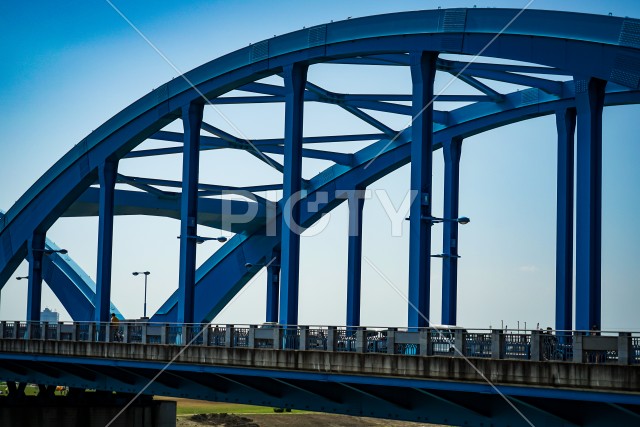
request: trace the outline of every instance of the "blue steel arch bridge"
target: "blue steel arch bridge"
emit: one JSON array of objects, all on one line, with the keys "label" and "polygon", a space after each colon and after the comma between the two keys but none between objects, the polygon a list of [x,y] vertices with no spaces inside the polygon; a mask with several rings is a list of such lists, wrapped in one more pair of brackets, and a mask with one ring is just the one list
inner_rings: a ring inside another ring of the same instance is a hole
[{"label": "blue steel arch bridge", "polygon": [[[640,101],[640,19],[563,12],[476,8],[431,10],[368,17],[316,26],[259,42],[209,62],[159,87],[112,117],[63,156],[0,218],[0,289],[25,258],[29,264],[26,323],[3,323],[0,377],[16,381],[72,385],[132,392],[181,347],[202,332],[196,343],[218,353],[213,367],[205,354],[178,360],[147,392],[275,404],[290,402],[295,407],[469,425],[527,425],[515,406],[530,418],[549,425],[605,425],[608,419],[638,422],[640,404],[636,367],[639,343],[631,334],[587,336],[584,331],[601,328],[602,113],[605,106],[635,104]],[[449,347],[461,356],[482,358],[477,364],[498,384],[492,388],[478,370],[466,372],[458,358],[449,359],[433,345],[443,334],[429,325],[431,225],[443,220],[442,325],[456,325],[458,230],[459,162],[464,139],[492,129],[545,115],[555,115],[558,133],[556,283],[554,351],[548,354],[549,337],[534,333],[522,339],[527,349],[515,352],[513,338],[495,331],[481,334],[448,327]],[[360,329],[363,189],[406,164],[411,164],[410,188],[416,195],[410,209],[408,304],[407,331],[384,331],[385,351],[375,353],[374,334]],[[114,218],[118,215],[145,215],[169,217],[181,221],[178,288],[145,325],[127,325],[124,342],[115,342],[105,326],[116,307],[110,302]],[[300,229],[308,228],[344,201],[349,205],[349,227],[346,329],[324,328],[321,349],[309,344],[310,331],[298,325]],[[307,71],[320,63],[409,68],[412,93],[394,94],[351,94],[332,92],[309,80]],[[200,152],[221,149],[243,150],[280,172],[283,180],[245,188],[198,182]],[[284,103],[283,137],[247,140],[203,121],[203,112],[218,105]],[[238,328],[214,329],[207,325],[259,270],[258,266],[268,266],[266,322],[280,325],[272,329],[247,328],[245,344],[233,346]],[[60,217],[98,216],[99,221],[96,283],[45,234]],[[311,102],[331,104],[376,129],[375,133],[304,137],[304,105]],[[119,160],[182,153],[182,181],[119,174]],[[39,320],[43,279],[77,324],[44,325]],[[224,229],[235,235],[196,270],[196,247],[201,227]],[[432,211],[432,152],[444,150],[444,209],[441,219]],[[439,95],[434,99],[434,78],[439,73],[448,74],[474,89],[477,94]],[[367,141],[365,148],[349,153],[313,148],[314,143]],[[311,179],[302,179],[302,158],[327,160],[333,164]],[[396,130],[370,112],[404,115],[412,125]],[[396,370],[367,370],[367,357],[375,357],[375,363],[396,365]],[[172,143],[167,148],[137,149],[147,139]],[[79,343],[98,340],[103,351],[83,353]],[[507,94],[492,86],[492,82],[514,84],[522,89]],[[70,340],[78,345],[64,354],[51,343]],[[356,360],[335,353],[351,340]],[[266,190],[282,191],[282,198],[275,203],[260,196]],[[527,355],[516,368],[504,358],[507,354]],[[510,369],[525,372],[522,377],[490,374]],[[293,356],[292,351],[312,352],[316,349],[326,355]],[[438,110],[439,102],[460,103],[458,108]],[[219,196],[235,193],[249,197],[227,201]],[[253,364],[246,364],[241,347],[252,354]],[[181,124],[182,132],[168,131],[167,126]],[[282,84],[262,82],[276,75]],[[270,342],[270,350],[259,349],[263,340]],[[116,188],[116,183],[129,185],[133,191]],[[291,331],[299,338],[286,345]],[[446,376],[454,369],[467,374]],[[269,154],[283,155],[280,163]]]}]

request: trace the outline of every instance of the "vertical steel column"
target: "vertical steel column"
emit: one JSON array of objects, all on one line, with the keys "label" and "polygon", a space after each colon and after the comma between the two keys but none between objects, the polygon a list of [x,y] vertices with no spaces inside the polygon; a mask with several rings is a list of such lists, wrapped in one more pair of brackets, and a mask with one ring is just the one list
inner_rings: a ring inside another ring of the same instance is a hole
[{"label": "vertical steel column", "polygon": [[[456,325],[457,319],[457,293],[458,261],[456,257],[458,253],[458,221],[443,221],[443,253],[450,256],[443,257],[442,282],[442,325]],[[444,162],[445,166],[444,175],[444,200],[443,217],[450,219],[458,218],[459,212],[459,167],[461,152],[462,138],[455,137],[447,141],[443,145]]]},{"label": "vertical steel column", "polygon": [[431,216],[431,209],[433,122],[433,86],[436,69],[436,62],[437,54],[428,52],[412,52],[410,56],[410,64],[412,80],[412,121],[411,164],[411,191],[417,193],[415,198],[412,202],[410,210],[409,273],[409,289],[408,326],[411,328],[428,326],[430,298],[430,272],[431,222],[421,218]]},{"label": "vertical steel column", "polygon": [[43,279],[42,274],[42,260],[44,255],[45,243],[45,233],[35,231],[28,243],[28,260],[29,264],[28,283],[27,310],[27,321],[40,321],[41,304],[42,284]]},{"label": "vertical steel column", "polygon": [[556,112],[556,122],[558,139],[557,170],[557,225],[556,248],[556,298],[555,329],[559,331],[572,330],[573,292],[573,237],[574,193],[574,139],[576,124],[576,110],[571,108],[561,110]]},{"label": "vertical steel column", "polygon": [[114,208],[114,200],[115,186],[117,174],[118,161],[108,160],[99,167],[99,181],[100,185],[99,200],[99,218],[96,291],[94,304],[95,308],[94,315],[95,322],[108,322],[110,319],[110,306],[112,263]]},{"label": "vertical steel column", "polygon": [[204,104],[193,102],[182,109],[182,117],[184,132],[183,167],[181,206],[180,247],[179,281],[178,298],[178,308],[177,323],[194,323],[195,276],[196,262],[196,249],[198,198],[200,130],[202,124]]},{"label": "vertical steel column", "polygon": [[364,203],[364,189],[358,188],[348,196],[349,218],[348,257],[347,300],[346,326],[360,326],[361,296],[361,276],[362,254],[362,218]]},{"label": "vertical steel column", "polygon": [[298,321],[299,266],[300,250],[300,208],[299,204],[301,185],[304,94],[308,65],[297,63],[284,67],[285,102],[284,163],[283,190],[282,233],[281,254],[282,258],[280,304],[280,324],[287,325],[297,325]]},{"label": "vertical steel column", "polygon": [[576,235],[576,316],[575,327],[579,330],[588,330],[594,327],[601,329],[601,233],[602,169],[602,115],[606,82],[595,78],[585,80],[576,80],[577,134],[577,156]]},{"label": "vertical steel column", "polygon": [[267,266],[267,286],[266,309],[266,322],[274,323],[278,323],[279,293],[281,262],[281,256],[279,250],[274,250]]}]

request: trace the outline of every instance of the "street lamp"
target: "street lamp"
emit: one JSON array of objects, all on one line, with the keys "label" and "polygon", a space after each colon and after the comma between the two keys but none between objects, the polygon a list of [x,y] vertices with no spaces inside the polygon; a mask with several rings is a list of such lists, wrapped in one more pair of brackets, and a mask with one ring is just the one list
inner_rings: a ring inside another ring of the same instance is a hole
[{"label": "street lamp", "polygon": [[145,279],[144,284],[145,284],[144,293],[144,302],[143,317],[147,318],[147,280],[148,276],[150,273],[149,271],[145,271],[143,272],[133,272],[132,275],[137,276],[140,274],[143,274]]},{"label": "street lamp", "polygon": [[[452,222],[464,225],[468,224],[471,220],[469,218],[464,216],[457,218],[441,218],[430,216],[421,216],[421,220],[428,221],[433,225],[438,223],[447,222]],[[442,254],[433,254],[429,257],[440,258],[457,258],[455,259],[462,258],[458,255],[441,253]],[[405,218],[405,220],[410,220],[410,218]]]},{"label": "street lamp", "polygon": [[276,259],[275,257],[268,263],[255,263],[248,262],[244,265],[247,270],[250,270],[254,268],[252,267],[268,267],[272,266],[276,267],[280,267],[280,263],[276,261],[275,263]]},{"label": "street lamp", "polygon": [[441,254],[434,254],[430,255],[430,257],[439,258],[461,258],[461,256],[457,255],[447,254],[443,253]]},{"label": "street lamp", "polygon": [[[437,223],[448,222],[454,222],[458,223],[462,225],[468,224],[471,220],[467,217],[451,218],[441,218],[430,216],[421,216],[421,219],[432,223],[432,225]],[[404,220],[410,220],[409,216]]]},{"label": "street lamp", "polygon": [[33,251],[38,252],[42,252],[46,255],[50,255],[54,253],[58,253],[64,255],[68,253],[69,252],[65,249],[33,249]]},{"label": "street lamp", "polygon": [[[217,237],[209,237],[197,236],[187,235],[186,238],[189,239],[195,239],[197,244],[201,244],[205,242],[206,241],[217,241],[221,243],[225,243],[228,239],[227,238],[223,236]],[[178,240],[179,239],[183,236],[177,236]]]},{"label": "street lamp", "polygon": [[257,264],[253,264],[248,262],[246,264],[245,262],[245,267],[247,270],[251,270],[254,267],[264,267],[266,264],[261,263]]}]

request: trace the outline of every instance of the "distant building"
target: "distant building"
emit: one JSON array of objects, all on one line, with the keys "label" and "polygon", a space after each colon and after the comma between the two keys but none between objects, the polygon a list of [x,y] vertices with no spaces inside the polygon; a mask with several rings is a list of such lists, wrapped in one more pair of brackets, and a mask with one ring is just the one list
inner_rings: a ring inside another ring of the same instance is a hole
[{"label": "distant building", "polygon": [[41,321],[44,322],[56,323],[59,322],[59,313],[55,311],[50,310],[49,308],[46,308],[41,312],[40,317]]}]

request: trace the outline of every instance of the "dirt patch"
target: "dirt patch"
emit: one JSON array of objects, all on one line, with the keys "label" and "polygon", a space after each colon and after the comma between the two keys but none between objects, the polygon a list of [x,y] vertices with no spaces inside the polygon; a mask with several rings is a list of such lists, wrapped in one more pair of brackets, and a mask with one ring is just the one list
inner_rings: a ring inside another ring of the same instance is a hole
[{"label": "dirt patch", "polygon": [[261,427],[252,421],[252,419],[231,414],[220,413],[218,414],[199,414],[190,416],[189,419],[202,425],[231,427]]},{"label": "dirt patch", "polygon": [[319,426],[338,427],[438,427],[431,424],[418,423],[361,417],[331,414],[317,414],[313,413],[301,414],[289,413],[275,414],[251,414],[246,416],[239,416],[231,414],[202,414],[190,416],[182,416],[178,417],[177,427],[200,427],[204,426],[233,427],[315,427]]}]

